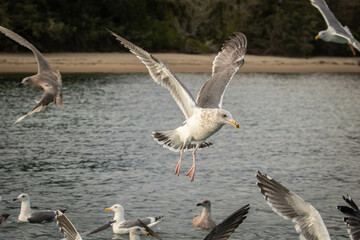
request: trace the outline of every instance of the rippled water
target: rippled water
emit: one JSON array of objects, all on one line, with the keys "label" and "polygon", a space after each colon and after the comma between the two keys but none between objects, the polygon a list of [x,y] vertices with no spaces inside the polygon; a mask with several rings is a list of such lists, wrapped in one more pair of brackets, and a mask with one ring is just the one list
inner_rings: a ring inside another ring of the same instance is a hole
[{"label": "rippled water", "polygon": [[[62,110],[52,106],[26,119],[15,126],[11,124],[35,105],[33,100],[40,97],[41,92],[32,89],[16,87],[24,75],[10,75],[0,76],[0,191],[3,200],[0,204],[0,211],[11,213],[10,220],[5,228],[0,229],[0,239],[62,239],[55,222],[40,224],[16,223],[21,204],[10,200],[23,192],[28,193],[32,200],[32,206],[41,209],[67,208],[67,214],[80,232],[91,230],[110,221],[114,215],[103,210],[118,202],[125,207],[125,217],[129,219],[146,216],[165,215],[166,219],[154,229],[165,239],[203,239],[208,232],[191,227],[192,216],[201,210],[195,204],[205,198],[212,200],[212,216],[219,222],[231,213],[249,202],[251,207],[248,217],[230,239],[298,239],[292,223],[281,218],[269,208],[256,186],[255,171],[259,170],[268,174],[311,203],[318,209],[334,239],[349,239],[340,213],[335,207],[343,202],[340,195],[348,193],[360,204],[359,180],[360,164],[360,74],[240,74],[235,77],[225,95],[223,105],[241,125],[240,131],[227,124],[210,139],[215,145],[198,153],[195,181],[191,183],[185,174],[191,166],[191,152],[184,155],[181,177],[177,177],[173,174],[179,155],[163,148],[152,139],[151,132],[155,130],[167,130],[175,128],[182,124],[184,117],[167,90],[154,83],[148,74],[118,75],[63,75],[64,95],[64,106]],[[208,74],[177,74],[195,96]],[[91,236],[86,239],[111,239],[113,235],[110,229]],[[129,236],[119,236],[125,240]]]}]

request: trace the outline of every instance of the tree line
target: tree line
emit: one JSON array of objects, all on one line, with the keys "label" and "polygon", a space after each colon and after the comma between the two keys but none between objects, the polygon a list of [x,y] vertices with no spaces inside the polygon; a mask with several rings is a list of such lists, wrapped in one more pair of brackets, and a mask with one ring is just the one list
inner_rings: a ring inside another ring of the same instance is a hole
[{"label": "tree line", "polygon": [[[323,55],[342,56],[352,56],[347,46],[315,40],[314,38],[320,30],[326,29],[326,24],[319,11],[312,6],[309,0],[111,0],[24,0],[12,1],[0,0],[0,25],[9,28],[24,37],[35,45],[41,52],[98,52],[125,51],[104,28],[108,28],[149,51],[156,52],[212,53],[218,51],[224,41],[235,31],[242,31],[248,37],[248,53],[259,55],[298,56],[302,57]],[[349,27],[355,38],[360,39],[360,0],[327,0],[329,7],[342,24]],[[27,50],[3,36],[0,36],[0,52],[21,52]]]}]

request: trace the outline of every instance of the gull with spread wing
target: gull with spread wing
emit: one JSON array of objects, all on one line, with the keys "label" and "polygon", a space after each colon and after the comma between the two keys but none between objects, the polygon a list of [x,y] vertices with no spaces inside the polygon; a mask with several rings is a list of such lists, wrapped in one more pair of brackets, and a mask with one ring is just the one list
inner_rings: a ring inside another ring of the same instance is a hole
[{"label": "gull with spread wing", "polygon": [[278,182],[265,174],[265,175],[258,171],[256,177],[258,180],[257,186],[261,189],[261,193],[264,195],[265,199],[272,210],[285,219],[290,219],[294,222],[297,233],[300,233],[300,239],[312,240],[317,239],[326,240],[330,240],[330,236],[321,216],[317,210],[309,203],[305,201],[297,195],[289,190]]},{"label": "gull with spread wing", "polygon": [[227,40],[214,60],[212,70],[212,76],[203,85],[198,94],[196,101],[188,90],[174,74],[159,60],[146,51],[109,30],[111,34],[142,61],[146,66],[150,74],[154,81],[168,89],[185,116],[186,120],[184,125],[179,127],[174,130],[153,132],[154,139],[160,144],[173,151],[180,151],[180,158],[175,169],[175,174],[179,176],[183,151],[192,149],[193,163],[187,174],[193,182],[196,168],[195,153],[197,149],[208,147],[213,144],[205,140],[215,133],[225,124],[230,124],[239,129],[239,125],[234,119],[229,111],[222,109],[222,101],[224,93],[230,81],[243,64],[247,46],[247,40],[244,34],[237,32]]},{"label": "gull with spread wing", "polygon": [[321,39],[325,41],[343,44],[347,44],[350,48],[353,54],[356,55],[354,48],[360,51],[360,42],[354,38],[350,30],[347,26],[343,26],[338,20],[329,8],[325,1],[326,0],[310,0],[312,5],[318,9],[322,15],[325,20],[328,27],[327,29],[319,32],[315,39]]},{"label": "gull with spread wing", "polygon": [[32,76],[26,77],[22,80],[20,86],[24,85],[28,85],[31,87],[44,90],[43,94],[40,101],[37,101],[37,105],[30,111],[26,114],[16,120],[14,124],[18,123],[26,117],[32,114],[40,111],[46,107],[51,103],[55,103],[58,107],[62,107],[63,100],[62,99],[62,82],[60,73],[57,70],[56,72],[52,70],[48,62],[40,52],[30,43],[25,39],[19,35],[8,29],[4,27],[0,26],[0,31],[8,37],[15,41],[21,45],[31,50],[36,58],[38,65],[38,73]]}]

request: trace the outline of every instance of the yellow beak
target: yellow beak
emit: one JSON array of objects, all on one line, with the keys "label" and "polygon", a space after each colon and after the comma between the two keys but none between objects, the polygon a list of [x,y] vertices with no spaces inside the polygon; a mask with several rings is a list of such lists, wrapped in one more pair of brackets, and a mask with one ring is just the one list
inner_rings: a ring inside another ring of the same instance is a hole
[{"label": "yellow beak", "polygon": [[228,122],[236,128],[239,129],[240,127],[239,123],[238,123],[234,120],[229,120]]},{"label": "yellow beak", "polygon": [[319,39],[319,35],[318,34],[315,38],[316,40]]},{"label": "yellow beak", "polygon": [[149,232],[145,231],[141,233],[144,235],[149,236],[151,234]]},{"label": "yellow beak", "polygon": [[113,209],[109,208],[106,208],[105,211],[111,211]]}]

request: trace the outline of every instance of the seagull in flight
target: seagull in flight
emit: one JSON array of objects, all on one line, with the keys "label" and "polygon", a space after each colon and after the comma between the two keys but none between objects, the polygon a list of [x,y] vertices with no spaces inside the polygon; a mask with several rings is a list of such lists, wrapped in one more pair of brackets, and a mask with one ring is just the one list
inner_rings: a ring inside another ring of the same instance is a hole
[{"label": "seagull in flight", "polygon": [[40,52],[29,42],[25,39],[19,35],[8,29],[4,27],[0,26],[0,32],[1,32],[16,42],[32,51],[37,61],[38,65],[38,73],[32,76],[26,77],[22,80],[20,86],[25,85],[38,89],[42,89],[44,92],[41,97],[40,101],[36,101],[37,105],[30,111],[26,114],[16,120],[14,124],[18,123],[26,117],[32,114],[40,111],[46,107],[51,103],[56,104],[59,108],[62,107],[63,100],[62,95],[62,81],[61,76],[59,71],[53,71],[50,66],[48,62]]},{"label": "seagull in flight", "polygon": [[347,26],[343,26],[338,20],[329,8],[325,1],[326,0],[310,0],[312,5],[319,10],[325,20],[328,27],[327,29],[319,32],[315,39],[321,39],[325,41],[343,44],[347,44],[350,48],[353,54],[356,55],[355,48],[360,52],[360,42],[354,38],[350,30]]},{"label": "seagull in flight", "polygon": [[142,61],[145,65],[154,81],[168,89],[170,93],[182,111],[185,117],[184,125],[169,131],[159,131],[153,132],[153,137],[158,143],[171,150],[176,152],[180,151],[180,158],[175,169],[175,174],[179,176],[182,159],[182,155],[184,151],[192,149],[193,162],[192,166],[186,175],[193,181],[195,176],[196,166],[195,153],[197,149],[209,147],[213,143],[206,141],[208,138],[221,129],[224,124],[230,124],[239,129],[239,125],[233,118],[229,111],[222,109],[222,100],[226,89],[232,78],[244,63],[244,58],[247,47],[247,40],[245,35],[239,32],[235,32],[224,44],[221,50],[215,58],[213,62],[212,73],[211,77],[203,84],[195,100],[189,91],[176,76],[162,62],[146,51],[134,44],[109,30],[111,34]]}]

